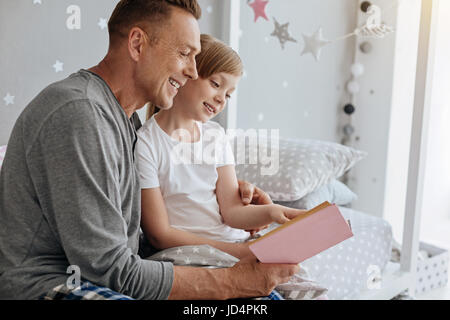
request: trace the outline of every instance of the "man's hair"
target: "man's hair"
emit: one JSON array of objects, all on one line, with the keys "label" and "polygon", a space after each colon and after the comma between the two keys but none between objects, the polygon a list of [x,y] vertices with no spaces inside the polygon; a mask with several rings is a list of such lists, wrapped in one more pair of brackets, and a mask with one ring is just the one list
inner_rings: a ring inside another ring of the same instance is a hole
[{"label": "man's hair", "polygon": [[190,13],[198,20],[201,18],[201,9],[197,1],[198,0],[121,0],[115,8],[109,20],[108,25],[110,44],[112,47],[120,37],[127,37],[130,30],[136,26],[142,27],[144,25],[150,24],[155,27],[161,24],[170,17],[172,7],[178,7]]}]

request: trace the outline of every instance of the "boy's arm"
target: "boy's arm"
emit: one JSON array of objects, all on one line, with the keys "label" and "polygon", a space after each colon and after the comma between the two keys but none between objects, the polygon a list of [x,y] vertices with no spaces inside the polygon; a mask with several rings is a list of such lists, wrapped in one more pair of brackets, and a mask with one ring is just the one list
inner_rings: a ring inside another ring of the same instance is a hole
[{"label": "boy's arm", "polygon": [[262,205],[273,204],[273,203],[269,195],[261,189],[250,183],[246,181],[240,180],[238,178],[238,182],[241,199],[244,205],[251,204],[258,205]]},{"label": "boy's arm", "polygon": [[247,229],[256,229],[274,222],[282,224],[297,216],[305,212],[304,210],[293,209],[274,204],[262,205],[246,205],[242,204],[238,181],[236,177],[234,166],[229,165],[217,168],[218,174],[218,178],[216,186],[216,192],[221,214],[226,224],[234,228]]},{"label": "boy's arm", "polygon": [[153,188],[149,189],[142,189],[141,194],[142,207],[141,226],[147,238],[153,246],[159,249],[188,245],[209,245],[234,256],[240,258],[249,254],[248,244],[242,243],[230,243],[212,240],[198,236],[189,232],[177,229],[170,226],[164,200],[161,193],[160,188]]}]

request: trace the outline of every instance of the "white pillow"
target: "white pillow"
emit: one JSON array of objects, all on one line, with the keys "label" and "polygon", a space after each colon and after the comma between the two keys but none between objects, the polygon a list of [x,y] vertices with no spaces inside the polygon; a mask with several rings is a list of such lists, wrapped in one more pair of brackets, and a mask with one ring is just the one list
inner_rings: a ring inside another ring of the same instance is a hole
[{"label": "white pillow", "polygon": [[294,201],[284,202],[280,201],[276,201],[276,203],[289,207],[293,208],[304,209],[309,210],[317,206],[326,201],[338,205],[343,206],[347,205],[351,203],[357,199],[357,195],[351,190],[343,183],[337,180],[333,180],[331,183],[327,184],[308,194],[304,197],[298,200]]},{"label": "white pillow", "polygon": [[0,146],[0,169],[1,169],[4,158],[6,151],[6,147],[8,146]]},{"label": "white pillow", "polygon": [[[245,164],[236,163],[236,174],[239,179],[248,181],[264,190],[275,201],[295,201],[340,177],[359,161],[366,157],[368,153],[336,143],[316,140],[296,139],[279,139],[279,143],[268,141],[264,141],[254,145],[245,144]],[[274,164],[262,164],[261,152],[265,155],[279,155],[279,159],[275,159],[279,162],[278,170],[270,175],[263,175],[267,168]],[[250,164],[249,155],[258,150],[258,164]],[[237,151],[241,152],[239,144],[234,149],[237,160]],[[236,137],[234,143],[239,143]]]}]

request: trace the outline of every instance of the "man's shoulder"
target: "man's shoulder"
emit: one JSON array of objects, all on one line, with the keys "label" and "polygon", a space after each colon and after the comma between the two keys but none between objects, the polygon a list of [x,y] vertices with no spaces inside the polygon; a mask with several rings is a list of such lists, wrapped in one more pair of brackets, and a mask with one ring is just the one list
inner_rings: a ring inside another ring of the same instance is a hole
[{"label": "man's shoulder", "polygon": [[85,99],[88,97],[87,93],[87,89],[91,79],[88,74],[84,73],[81,70],[77,72],[72,74],[66,78],[59,81],[53,83],[46,87],[37,97],[42,97],[49,100],[60,101],[64,104],[67,101]]},{"label": "man's shoulder", "polygon": [[40,92],[28,105],[22,113],[21,118],[28,125],[31,123],[43,123],[50,119],[59,119],[64,122],[81,121],[88,123],[91,121],[98,121],[100,118],[93,115],[100,114],[102,118],[108,117],[109,109],[106,102],[102,102],[91,94],[89,94],[92,78],[93,77],[86,72],[79,71],[60,81],[51,84]]}]

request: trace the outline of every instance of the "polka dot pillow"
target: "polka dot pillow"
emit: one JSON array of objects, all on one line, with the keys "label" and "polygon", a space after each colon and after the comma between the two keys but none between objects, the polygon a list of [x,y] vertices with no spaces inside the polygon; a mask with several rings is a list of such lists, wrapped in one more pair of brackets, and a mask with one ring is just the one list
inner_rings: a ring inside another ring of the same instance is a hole
[{"label": "polka dot pillow", "polygon": [[6,146],[0,146],[0,169],[1,169],[3,161],[6,151]]},{"label": "polka dot pillow", "polygon": [[340,206],[344,206],[350,204],[359,197],[349,188],[343,183],[337,180],[332,180],[329,184],[325,185],[310,193],[298,200],[294,201],[275,201],[275,203],[285,206],[293,208],[304,209],[309,210],[317,206],[326,201],[333,203]]},{"label": "polka dot pillow", "polygon": [[[245,180],[252,183],[267,192],[274,201],[295,201],[340,177],[362,159],[367,156],[368,153],[336,143],[316,140],[296,139],[285,139],[260,141],[259,143],[245,143],[245,161],[238,161],[244,158],[242,152],[244,148],[239,145],[239,138],[235,137],[235,146],[236,172],[238,179]],[[254,161],[256,153],[259,161]],[[271,170],[266,169],[271,166]]]}]

